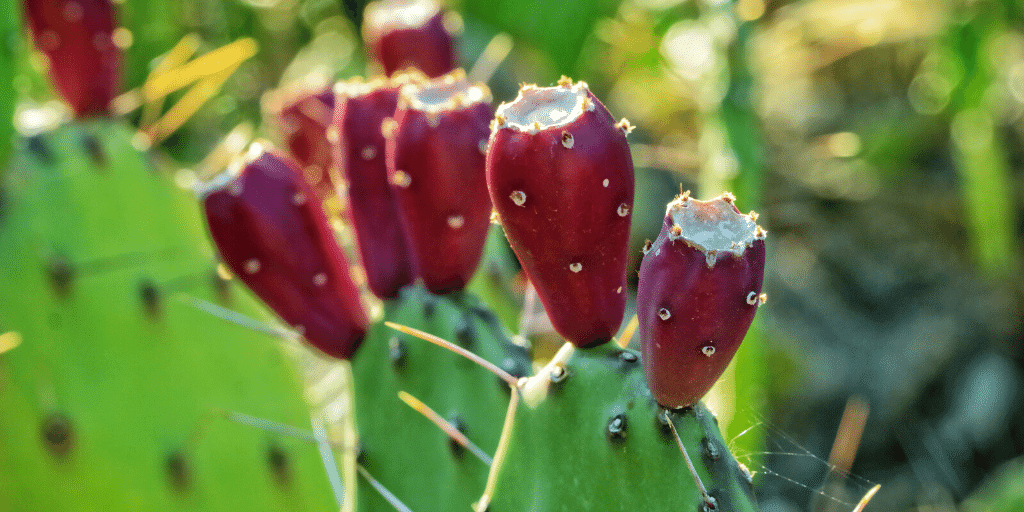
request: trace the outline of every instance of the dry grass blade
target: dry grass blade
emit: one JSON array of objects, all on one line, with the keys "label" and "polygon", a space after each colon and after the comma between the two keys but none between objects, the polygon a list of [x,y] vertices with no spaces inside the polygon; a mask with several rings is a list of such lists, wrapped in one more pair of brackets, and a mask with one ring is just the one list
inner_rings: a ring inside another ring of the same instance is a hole
[{"label": "dry grass blade", "polygon": [[881,484],[877,484],[866,493],[861,499],[856,507],[852,512],[862,512],[868,503],[873,497],[881,488]]},{"label": "dry grass blade", "polygon": [[633,315],[633,316],[625,328],[621,337],[616,341],[621,348],[627,348],[638,327],[638,315]]},{"label": "dry grass blade", "polygon": [[476,61],[468,74],[468,80],[471,82],[480,82],[487,83],[493,76],[497,69],[510,53],[513,46],[513,39],[507,33],[499,33],[492,38],[486,46],[480,56]]},{"label": "dry grass blade", "polygon": [[142,89],[143,101],[147,102],[165,96],[203,79],[237,67],[243,62],[254,56],[258,50],[258,46],[255,40],[250,38],[243,38],[208,53],[180,66],[175,67],[147,81]]}]

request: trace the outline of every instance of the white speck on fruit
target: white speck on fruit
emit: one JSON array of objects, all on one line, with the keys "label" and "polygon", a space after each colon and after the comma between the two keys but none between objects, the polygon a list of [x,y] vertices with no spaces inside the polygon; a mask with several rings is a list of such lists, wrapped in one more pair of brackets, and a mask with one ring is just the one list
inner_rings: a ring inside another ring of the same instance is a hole
[{"label": "white speck on fruit", "polygon": [[321,272],[314,275],[313,280],[314,285],[320,287],[324,286],[327,282],[327,274]]},{"label": "white speck on fruit", "polygon": [[762,305],[766,303],[768,299],[767,294],[765,293],[761,293],[758,298],[758,305]]},{"label": "white speck on fruit", "polygon": [[450,228],[455,229],[461,228],[464,224],[465,220],[462,215],[452,215],[447,218],[447,224]]},{"label": "white speck on fruit", "polygon": [[582,263],[578,262],[574,262],[569,265],[569,269],[573,272],[575,273],[579,273],[582,269]]},{"label": "white speck on fruit", "polygon": [[610,180],[606,178],[607,179],[604,179],[602,183],[603,187],[607,188],[610,184]]},{"label": "white speck on fruit", "polygon": [[616,291],[617,294],[621,294],[622,292],[622,288],[623,287],[619,286]]},{"label": "white speck on fruit", "polygon": [[625,217],[629,215],[630,211],[629,206],[625,203],[623,203],[618,206],[617,212],[620,217]]},{"label": "white speck on fruit", "polygon": [[397,122],[393,118],[389,117],[383,120],[381,124],[381,135],[386,139],[391,138],[394,134],[397,129]]},{"label": "white speck on fruit", "polygon": [[244,261],[244,270],[249,274],[255,274],[260,270],[261,266],[260,261],[254,258]]},{"label": "white speck on fruit", "polygon": [[750,305],[757,305],[758,303],[758,297],[756,292],[753,291],[748,294],[746,298],[746,302]]},{"label": "white speck on fruit", "polygon": [[708,346],[704,346],[701,350],[704,355],[708,357],[710,357],[715,354],[715,349],[713,346],[709,345]]},{"label": "white speck on fruit", "polygon": [[565,148],[569,149],[573,148],[574,144],[574,139],[572,135],[567,131],[562,131],[561,138],[562,144]]},{"label": "white speck on fruit", "polygon": [[525,205],[526,199],[526,194],[522,191],[516,190],[511,193],[509,197],[510,197],[514,204],[521,207]]},{"label": "white speck on fruit", "polygon": [[712,268],[717,260],[717,256],[718,252],[714,250],[709,250],[705,253],[706,255],[706,263],[710,269]]},{"label": "white speck on fruit", "polygon": [[658,316],[664,321],[666,321],[671,318],[671,314],[670,311],[665,308],[661,308],[658,312]]},{"label": "white speck on fruit", "polygon": [[393,184],[400,187],[405,188],[409,187],[411,184],[411,177],[405,172],[401,170],[396,170],[392,176],[392,180]]}]

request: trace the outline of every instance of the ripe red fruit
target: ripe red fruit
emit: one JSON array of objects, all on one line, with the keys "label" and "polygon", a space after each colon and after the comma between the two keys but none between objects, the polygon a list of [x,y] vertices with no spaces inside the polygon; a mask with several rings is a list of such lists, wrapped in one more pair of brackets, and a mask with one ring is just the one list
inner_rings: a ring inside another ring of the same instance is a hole
[{"label": "ripe red fruit", "polygon": [[431,78],[439,77],[457,68],[456,44],[445,23],[445,12],[433,0],[381,0],[368,4],[364,12],[364,39],[371,54],[384,68],[386,74],[390,76],[397,71],[411,67],[415,67]]},{"label": "ripe red fruit", "polygon": [[486,188],[484,169],[489,120],[492,116],[490,92],[484,84],[468,84],[461,69],[432,81],[404,86],[386,146],[389,178],[397,194],[399,209],[420,274],[427,288],[436,294],[460,290],[468,284],[480,260],[489,227],[491,207]]},{"label": "ripe red fruit", "polygon": [[659,404],[674,409],[692,405],[704,396],[725,370],[743,339],[758,307],[766,299],[761,293],[765,255],[765,231],[756,224],[756,214],[742,215],[734,204],[734,197],[728,193],[706,202],[691,199],[687,192],[669,203],[661,232],[656,241],[646,247],[639,275],[637,311],[645,374],[650,390]]},{"label": "ripe red fruit", "polygon": [[346,360],[351,357],[365,335],[368,320],[361,306],[358,292],[349,275],[349,264],[334,238],[326,216],[312,187],[303,179],[298,165],[282,155],[264,150],[258,142],[251,147],[245,166],[236,166],[213,180],[201,193],[209,230],[224,262],[233,273],[285,321],[301,333],[314,346],[326,354]]},{"label": "ripe red fruit", "polygon": [[487,176],[490,195],[509,242],[535,288],[557,332],[578,347],[594,346],[610,340],[618,331],[625,309],[627,249],[634,192],[634,172],[626,135],[632,129],[624,119],[617,123],[582,81],[575,84],[564,76],[557,87],[524,86],[514,102],[500,105],[494,122],[487,159]]},{"label": "ripe red fruit", "polygon": [[114,44],[113,35],[116,25],[114,8],[109,0],[23,0],[23,7],[36,47],[48,57],[51,78],[55,87],[79,118],[94,115],[104,115],[110,112],[109,104],[120,90],[121,50]]},{"label": "ripe red fruit", "polygon": [[333,118],[335,97],[330,85],[325,81],[313,87],[304,87],[298,91],[281,90],[270,95],[267,104],[268,117],[273,123],[286,142],[290,153],[302,166],[304,176],[325,199],[335,195],[334,179],[331,175],[333,163],[331,149],[325,133]]},{"label": "ripe red fruit", "polygon": [[334,159],[348,183],[349,212],[357,237],[358,246],[370,290],[377,296],[383,298],[395,298],[402,287],[413,282],[416,277],[414,262],[396,202],[397,198],[388,180],[385,152],[386,141],[382,131],[383,124],[390,121],[397,107],[401,86],[423,77],[404,74],[390,80],[377,80],[369,82],[342,82],[335,87],[336,101],[335,118],[328,136],[333,142]]}]

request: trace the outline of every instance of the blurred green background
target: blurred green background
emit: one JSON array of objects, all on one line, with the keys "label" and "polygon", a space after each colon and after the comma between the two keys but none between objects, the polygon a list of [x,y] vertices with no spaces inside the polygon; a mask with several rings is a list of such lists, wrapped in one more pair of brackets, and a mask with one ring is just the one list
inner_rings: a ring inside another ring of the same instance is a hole
[{"label": "blurred green background", "polygon": [[[638,180],[634,222],[635,269],[644,239],[656,237],[665,203],[682,187],[705,199],[731,189],[742,209],[757,209],[770,238],[765,290],[770,296],[725,382],[710,398],[739,459],[754,470],[759,499],[765,512],[851,510],[871,486],[882,485],[866,510],[1024,510],[1024,393],[1021,271],[1024,175],[1024,1],[835,0],[783,1],[749,0],[465,0],[446,3],[461,16],[460,58],[467,70],[489,60],[510,40],[511,50],[488,80],[496,101],[511,101],[521,83],[552,84],[563,74],[586,81],[616,117],[626,117],[637,128],[630,136]],[[314,73],[337,80],[368,73],[361,35],[362,0],[125,0],[118,2],[125,58],[123,115],[145,132],[180,105],[197,107],[181,128],[154,139],[165,165],[178,169],[183,183],[217,170],[219,159],[210,157],[229,132],[279,139],[263,120],[261,101]],[[0,54],[0,85],[18,100],[0,136],[38,131],[35,117],[22,115],[53,100],[43,61],[17,27],[17,3],[3,0],[4,37]],[[147,77],[178,59],[178,64],[240,41],[257,51],[207,64],[227,78],[198,101],[191,88],[179,89],[158,102],[138,100]],[[485,270],[501,266],[500,249]]]}]

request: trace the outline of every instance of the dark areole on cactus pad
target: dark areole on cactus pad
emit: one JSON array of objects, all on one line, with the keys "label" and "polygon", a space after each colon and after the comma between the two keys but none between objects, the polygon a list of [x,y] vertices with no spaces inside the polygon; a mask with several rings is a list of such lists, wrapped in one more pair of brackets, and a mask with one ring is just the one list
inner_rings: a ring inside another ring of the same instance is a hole
[{"label": "dark areole on cactus pad", "polygon": [[358,291],[349,274],[349,266],[341,249],[336,242],[326,216],[313,188],[303,179],[298,164],[284,156],[264,149],[262,143],[253,143],[244,161],[239,161],[200,190],[210,234],[223,260],[233,273],[285,321],[299,332],[316,348],[333,357],[349,359],[363,339],[368,321],[360,302]]},{"label": "dark areole on cactus pad", "polygon": [[404,86],[392,127],[388,130],[386,147],[389,178],[398,198],[399,209],[420,274],[427,288],[435,293],[446,293],[464,289],[479,264],[489,227],[491,208],[485,177],[485,155],[489,130],[488,124],[492,116],[490,91],[484,84],[468,84],[461,69],[432,81]]},{"label": "dark areole on cactus pad", "polygon": [[358,81],[342,82],[335,85],[336,104],[335,117],[327,136],[332,142],[334,159],[348,185],[349,214],[357,236],[358,247],[370,290],[379,298],[395,298],[402,287],[413,282],[416,277],[415,265],[396,202],[396,195],[388,180],[385,152],[386,141],[381,127],[395,114],[402,85],[426,79],[419,73],[400,73],[388,80]]},{"label": "dark areole on cactus pad", "polygon": [[115,43],[113,38],[116,25],[114,8],[109,0],[69,0],[65,1],[23,0],[23,7],[36,47],[48,57],[49,70],[54,86],[79,118],[95,115],[107,115],[110,111],[109,104],[120,91],[121,51]]},{"label": "dark areole on cactus pad", "polygon": [[766,300],[761,293],[765,258],[765,231],[756,224],[756,213],[741,214],[734,204],[736,198],[727,193],[708,201],[690,199],[688,191],[669,203],[661,232],[656,241],[644,248],[645,255],[640,268],[637,301],[637,311],[646,379],[654,397],[663,406],[674,409],[693,405],[709,390],[725,370],[743,339],[759,306]]},{"label": "dark areole on cactus pad", "polygon": [[456,45],[452,33],[446,20],[446,13],[434,0],[381,0],[369,3],[364,12],[363,35],[372,57],[382,65],[387,76],[412,66],[432,78],[440,77],[452,71],[458,67]]},{"label": "dark areole on cactus pad", "polygon": [[575,84],[564,76],[558,86],[542,88],[531,85],[523,86],[514,102],[500,105],[494,120],[487,158],[487,175],[489,192],[511,246],[529,276],[557,332],[578,347],[596,346],[613,338],[622,322],[626,299],[626,272],[630,223],[634,193],[634,171],[626,136],[632,128],[624,119],[618,123],[582,81]]}]

